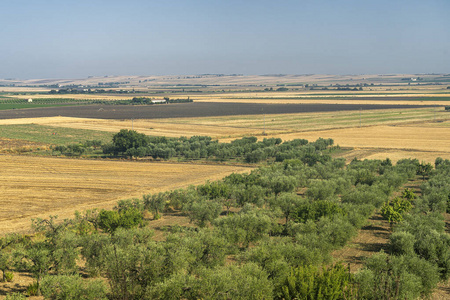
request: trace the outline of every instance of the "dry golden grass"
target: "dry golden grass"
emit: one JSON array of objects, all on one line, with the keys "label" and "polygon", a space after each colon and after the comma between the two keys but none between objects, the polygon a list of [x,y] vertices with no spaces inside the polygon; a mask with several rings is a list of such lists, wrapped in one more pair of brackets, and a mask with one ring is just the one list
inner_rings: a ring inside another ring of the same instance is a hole
[{"label": "dry golden grass", "polygon": [[140,197],[144,194],[170,190],[203,183],[207,180],[217,180],[234,172],[250,171],[249,168],[238,166],[189,164],[122,161],[88,160],[1,155],[0,162],[2,169],[0,176],[0,232],[4,234],[10,232],[24,231],[30,228],[30,218],[47,217],[51,214],[64,218],[73,217],[74,210],[82,210],[96,208],[110,208],[116,204],[117,200],[135,197]]},{"label": "dry golden grass", "polygon": [[384,159],[388,157],[392,160],[396,161],[402,158],[416,158],[428,162],[434,162],[436,157],[441,157],[445,159],[450,159],[450,129],[443,127],[435,127],[431,129],[420,124],[405,126],[379,126],[315,131],[293,134],[279,135],[283,139],[304,138],[310,140],[315,140],[320,137],[325,138],[332,138],[336,143],[342,147],[351,147],[356,149],[353,152],[347,153],[345,158],[350,159],[356,157],[360,159]]}]

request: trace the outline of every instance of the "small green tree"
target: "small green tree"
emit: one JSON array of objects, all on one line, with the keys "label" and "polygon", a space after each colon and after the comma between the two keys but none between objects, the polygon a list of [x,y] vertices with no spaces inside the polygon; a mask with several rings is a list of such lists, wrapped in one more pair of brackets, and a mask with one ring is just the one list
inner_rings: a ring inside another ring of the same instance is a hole
[{"label": "small green tree", "polygon": [[222,205],[220,202],[212,200],[201,199],[201,200],[193,202],[185,208],[190,218],[191,222],[193,222],[200,227],[204,227],[218,217],[222,209]]},{"label": "small green tree", "polygon": [[148,138],[146,135],[133,130],[122,129],[118,133],[113,136],[113,144],[116,152],[121,153],[125,153],[129,149],[133,148],[146,147],[148,144]]},{"label": "small green tree", "polygon": [[164,209],[165,206],[168,201],[168,197],[166,193],[165,193],[159,192],[161,193],[150,195],[151,194],[145,195],[143,195],[144,208],[150,211],[153,215],[154,220],[157,220],[161,218],[160,212]]},{"label": "small green tree", "polygon": [[425,177],[430,175],[431,172],[433,168],[431,164],[432,163],[427,163],[423,162],[418,165],[417,174],[422,176],[423,180],[425,180]]},{"label": "small green tree", "polygon": [[286,282],[282,288],[283,295],[283,299],[289,300],[300,299],[312,300],[319,299],[331,299],[336,300],[341,299],[343,300],[352,298],[351,291],[353,283],[353,280],[348,267],[346,267],[341,264],[336,264],[328,268],[324,267],[320,270],[317,266],[302,266],[292,269],[290,275],[286,278]]},{"label": "small green tree", "polygon": [[403,213],[409,211],[412,207],[410,200],[398,197],[384,203],[380,211],[383,218],[389,221],[392,227],[393,223],[397,223],[403,220]]}]

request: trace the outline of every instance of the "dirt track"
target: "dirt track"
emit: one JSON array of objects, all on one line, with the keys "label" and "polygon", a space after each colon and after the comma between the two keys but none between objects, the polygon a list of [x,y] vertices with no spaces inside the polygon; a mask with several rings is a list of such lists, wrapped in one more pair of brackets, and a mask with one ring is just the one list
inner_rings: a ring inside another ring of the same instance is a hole
[{"label": "dirt track", "polygon": [[389,109],[422,108],[427,106],[419,105],[375,105],[369,104],[365,105],[357,104],[271,104],[243,103],[202,103],[188,103],[164,105],[135,106],[131,105],[97,105],[75,106],[54,107],[12,110],[6,110],[0,111],[0,119],[33,118],[59,116],[104,119],[149,119],[191,117],[200,117],[242,115],[271,114],[304,113],[358,110]]}]

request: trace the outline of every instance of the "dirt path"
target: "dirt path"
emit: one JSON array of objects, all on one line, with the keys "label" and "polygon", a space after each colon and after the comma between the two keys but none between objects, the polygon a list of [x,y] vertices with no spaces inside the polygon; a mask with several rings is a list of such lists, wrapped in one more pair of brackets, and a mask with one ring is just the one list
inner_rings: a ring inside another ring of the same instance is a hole
[{"label": "dirt path", "polygon": [[350,268],[353,273],[363,267],[364,259],[382,250],[387,250],[387,246],[390,234],[391,234],[389,222],[383,219],[379,213],[375,213],[368,221],[368,225],[365,226],[359,231],[357,236],[344,248],[333,252],[332,255],[336,261],[341,261],[347,264],[350,264]]}]

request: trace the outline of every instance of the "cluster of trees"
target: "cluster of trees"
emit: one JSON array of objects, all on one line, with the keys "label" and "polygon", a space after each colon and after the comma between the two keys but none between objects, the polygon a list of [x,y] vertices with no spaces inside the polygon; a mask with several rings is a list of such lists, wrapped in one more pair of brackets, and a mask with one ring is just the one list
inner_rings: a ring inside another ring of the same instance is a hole
[{"label": "cluster of trees", "polygon": [[[263,166],[247,174],[232,174],[219,181],[207,182],[201,185],[152,195],[144,195],[141,199],[121,200],[113,210],[93,210],[75,214],[75,219],[56,222],[55,218],[33,220],[36,235],[32,238],[21,236],[8,236],[0,240],[0,269],[4,271],[19,270],[31,272],[37,282],[29,291],[39,291],[48,299],[315,299],[323,298],[344,299],[381,299],[385,296],[394,299],[412,299],[429,295],[438,281],[447,278],[450,271],[449,237],[445,233],[440,213],[447,209],[450,190],[450,162],[442,160],[436,160],[436,170],[429,174],[430,180],[423,183],[423,197],[414,200],[411,191],[405,191],[403,198],[411,197],[414,207],[403,213],[403,220],[396,223],[390,244],[391,254],[378,254],[370,259],[362,271],[352,275],[347,268],[339,264],[331,265],[331,251],[344,246],[366,222],[368,217],[392,198],[392,193],[418,174],[420,165],[417,160],[405,159],[393,166],[390,160],[354,160],[346,167],[344,159],[308,160],[302,158],[287,159]],[[168,226],[163,240],[156,241],[146,224],[173,211],[186,215],[195,226]],[[322,141],[299,146],[308,148],[311,155],[321,153],[328,142]],[[235,146],[264,145],[250,138],[235,141]],[[136,135],[131,144],[123,144],[137,146],[144,137],[132,132]],[[283,147],[281,141],[268,139],[265,144]],[[80,261],[84,262],[83,268],[90,280],[81,279]],[[330,266],[322,269],[322,263]]]},{"label": "cluster of trees", "polygon": [[48,94],[102,94],[106,93],[111,94],[116,94],[143,93],[143,91],[127,90],[118,90],[116,89],[112,90],[112,89],[108,90],[95,88],[92,89],[88,87],[87,88],[83,87],[75,86],[76,87],[59,89],[57,90],[53,89],[48,92]]},{"label": "cluster of trees", "polygon": [[94,104],[117,105],[149,105],[160,104],[181,103],[191,103],[194,101],[188,97],[187,99],[169,99],[169,97],[164,97],[165,102],[153,102],[151,98],[143,97],[134,97],[133,99],[129,100],[117,100],[113,101],[99,100],[95,100],[91,102]]},{"label": "cluster of trees", "polygon": [[51,147],[52,151],[52,155],[79,156],[85,154],[93,153],[98,150],[102,148],[103,144],[101,140],[87,140],[83,143],[75,143],[67,145],[59,145]]},{"label": "cluster of trees", "polygon": [[237,139],[229,143],[219,143],[218,141],[206,136],[194,136],[190,138],[183,137],[179,138],[153,137],[147,136],[132,130],[128,130],[122,129],[120,132],[114,135],[112,143],[103,146],[103,154],[118,155],[129,157],[143,157],[150,156],[156,159],[168,159],[175,157],[185,160],[206,159],[210,159],[223,161],[235,159],[249,163],[257,163],[261,161],[270,160],[283,161],[286,159],[299,159],[313,166],[317,162],[325,162],[331,159],[330,156],[325,154],[333,144],[333,140],[320,138],[316,141],[310,143],[306,140],[300,139],[282,142],[281,138],[266,138],[262,141],[258,142],[256,137],[245,137],[241,139]]},{"label": "cluster of trees", "polygon": [[[449,211],[450,195],[450,161],[437,158],[435,164],[435,170],[430,173],[430,179],[421,185],[422,197],[415,198],[408,190],[403,195],[403,199],[412,201],[413,205],[399,213],[401,216],[393,229],[389,244],[389,253],[382,253],[372,256],[367,262],[363,270],[357,274],[357,280],[360,284],[359,289],[366,299],[414,299],[429,296],[440,280],[448,280],[450,276],[450,237],[445,231],[445,224],[442,213]],[[418,165],[418,161],[414,162]]]}]

